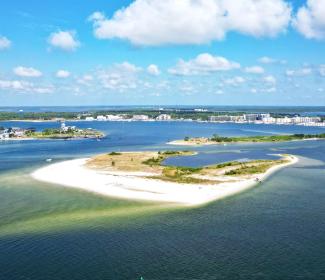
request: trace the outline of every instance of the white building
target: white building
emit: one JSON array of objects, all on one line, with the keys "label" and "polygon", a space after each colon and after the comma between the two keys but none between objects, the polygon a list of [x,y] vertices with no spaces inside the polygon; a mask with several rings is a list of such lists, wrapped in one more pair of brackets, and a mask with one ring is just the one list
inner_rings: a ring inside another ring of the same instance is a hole
[{"label": "white building", "polygon": [[248,122],[262,121],[264,117],[265,118],[269,118],[270,116],[270,114],[268,113],[258,113],[256,114],[244,114],[244,120]]},{"label": "white building", "polygon": [[211,116],[209,117],[209,121],[214,122],[227,122],[231,121],[231,116],[225,115],[219,115],[217,116]]},{"label": "white building", "polygon": [[171,116],[167,114],[161,114],[157,116],[156,119],[156,120],[161,121],[166,121],[171,120]]},{"label": "white building", "polygon": [[106,119],[107,121],[106,116],[100,115],[98,115],[96,119],[98,120],[96,121],[106,121]]},{"label": "white building", "polygon": [[137,121],[144,121],[149,120],[149,117],[146,115],[133,115],[132,120]]},{"label": "white building", "polygon": [[292,122],[296,124],[309,123],[316,123],[321,121],[321,118],[317,117],[302,117],[299,116],[292,118]]},{"label": "white building", "polygon": [[65,122],[61,122],[61,131],[66,132],[69,130],[76,130],[76,126],[66,126]]},{"label": "white building", "polygon": [[85,120],[88,121],[94,121],[95,120],[94,117],[86,117]]},{"label": "white building", "polygon": [[109,121],[118,121],[123,120],[123,117],[120,115],[106,115],[106,120]]},{"label": "white building", "polygon": [[276,122],[276,118],[272,117],[263,117],[262,120],[263,123],[266,124],[275,124]]},{"label": "white building", "polygon": [[285,118],[276,118],[276,124],[292,124],[292,119],[287,117],[283,117]]}]

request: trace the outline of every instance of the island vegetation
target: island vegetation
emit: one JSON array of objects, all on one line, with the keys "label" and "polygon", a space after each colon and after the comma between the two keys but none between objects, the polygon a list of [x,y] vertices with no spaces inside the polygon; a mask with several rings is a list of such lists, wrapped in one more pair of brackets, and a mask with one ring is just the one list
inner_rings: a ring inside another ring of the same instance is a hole
[{"label": "island vegetation", "polygon": [[168,143],[170,144],[179,145],[205,145],[218,144],[235,143],[239,143],[270,142],[274,142],[297,141],[302,140],[321,139],[325,139],[325,133],[320,134],[302,134],[280,135],[272,135],[244,136],[228,137],[215,134],[211,138],[203,137],[190,137],[186,136],[183,140],[176,140]]},{"label": "island vegetation", "polygon": [[66,131],[62,131],[59,129],[44,129],[43,131],[37,132],[28,132],[26,133],[26,137],[30,138],[41,139],[63,139],[82,138],[99,138],[103,137],[103,133],[97,130],[91,129],[70,129]]},{"label": "island vegetation", "polygon": [[141,172],[147,178],[186,184],[215,184],[224,182],[235,181],[252,178],[259,174],[263,174],[269,169],[274,166],[289,163],[291,159],[289,155],[284,155],[282,158],[273,160],[255,160],[244,162],[235,161],[218,164],[199,167],[175,166],[165,165],[164,161],[168,158],[178,156],[190,156],[196,153],[189,151],[161,151],[159,152],[127,152],[119,153],[113,152],[106,154],[93,157],[87,162],[87,166],[91,168],[109,171],[128,172]]},{"label": "island vegetation", "polygon": [[9,127],[11,128],[0,127],[0,140],[7,140],[14,139],[18,140],[35,139],[62,139],[85,138],[100,138],[104,136],[104,134],[97,130],[89,128],[87,129],[81,129],[74,126],[66,126],[63,121],[60,128],[47,128],[41,131],[36,131],[36,128],[30,128],[24,129],[17,127]]}]

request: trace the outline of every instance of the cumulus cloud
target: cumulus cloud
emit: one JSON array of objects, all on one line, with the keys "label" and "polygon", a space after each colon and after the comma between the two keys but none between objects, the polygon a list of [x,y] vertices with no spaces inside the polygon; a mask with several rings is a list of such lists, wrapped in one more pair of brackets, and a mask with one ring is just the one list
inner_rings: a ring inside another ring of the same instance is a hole
[{"label": "cumulus cloud", "polygon": [[257,74],[263,74],[265,72],[263,67],[257,66],[253,66],[251,67],[247,67],[244,69],[246,73]]},{"label": "cumulus cloud", "polygon": [[270,57],[265,56],[258,59],[260,60],[258,60],[260,63],[267,64],[275,63],[276,61],[276,60]]},{"label": "cumulus cloud", "polygon": [[59,78],[67,78],[72,74],[68,71],[64,70],[58,70],[56,73],[56,77]]},{"label": "cumulus cloud", "polygon": [[122,93],[130,91],[138,88],[142,82],[139,78],[139,74],[143,69],[135,65],[128,62],[124,62],[119,64],[115,64],[107,69],[100,69],[94,74],[99,83],[98,85],[105,90]]},{"label": "cumulus cloud", "polygon": [[11,90],[15,92],[28,93],[51,93],[54,91],[54,87],[52,85],[44,86],[37,86],[32,83],[28,81],[18,80],[0,80],[0,90]]},{"label": "cumulus cloud", "polygon": [[0,37],[0,50],[2,50],[9,49],[11,46],[11,42],[7,37],[1,36]]},{"label": "cumulus cloud", "polygon": [[14,68],[13,72],[18,76],[25,77],[38,77],[42,76],[42,72],[34,68],[30,67],[27,67],[19,66],[15,68]]},{"label": "cumulus cloud", "polygon": [[195,58],[188,61],[180,60],[175,67],[169,69],[168,72],[175,75],[190,75],[205,74],[210,72],[223,71],[231,70],[240,68],[240,64],[236,62],[230,61],[223,57],[218,56],[214,56],[208,53],[202,53]]},{"label": "cumulus cloud", "polygon": [[94,77],[93,76],[89,74],[86,74],[81,77],[82,78],[77,79],[77,83],[82,85],[89,86],[90,86],[90,84],[94,79]]},{"label": "cumulus cloud", "polygon": [[302,34],[307,38],[312,39],[325,39],[325,4],[324,0],[307,0],[306,5],[301,7],[298,11],[293,21],[293,26]]},{"label": "cumulus cloud", "polygon": [[291,70],[286,70],[286,75],[290,77],[295,76],[306,76],[311,74],[312,73],[312,69],[310,68],[301,68],[303,69]]},{"label": "cumulus cloud", "polygon": [[153,64],[149,65],[147,68],[147,72],[152,75],[156,76],[160,74],[160,71],[157,65]]},{"label": "cumulus cloud", "polygon": [[117,38],[127,40],[136,45],[150,45],[154,46],[166,44],[204,44],[216,40],[220,40],[224,38],[228,32],[232,31],[256,37],[272,37],[286,30],[291,17],[291,6],[283,0],[199,0],[195,1],[191,0],[178,1],[170,0],[136,0],[127,7],[119,10],[111,18],[107,18],[103,13],[97,12],[93,13],[88,19],[93,23],[94,31],[94,35],[99,39],[106,39]]},{"label": "cumulus cloud", "polygon": [[65,51],[73,51],[77,49],[80,45],[80,43],[76,38],[76,32],[74,31],[59,31],[51,34],[48,39],[48,43],[52,46],[56,48],[61,49]]},{"label": "cumulus cloud", "polygon": [[240,84],[244,83],[246,81],[243,77],[239,76],[238,76],[231,78],[227,79],[223,82],[226,82],[224,83],[229,85],[238,86]]},{"label": "cumulus cloud", "polygon": [[115,66],[118,70],[126,72],[134,73],[138,72],[142,70],[139,66],[138,68],[137,66],[126,61],[124,62],[119,64],[115,64]]},{"label": "cumulus cloud", "polygon": [[263,77],[263,80],[265,83],[275,85],[277,81],[275,77],[271,75]]},{"label": "cumulus cloud", "polygon": [[21,90],[25,88],[29,87],[33,84],[32,83],[24,81],[14,80],[0,80],[0,89],[6,89]]}]

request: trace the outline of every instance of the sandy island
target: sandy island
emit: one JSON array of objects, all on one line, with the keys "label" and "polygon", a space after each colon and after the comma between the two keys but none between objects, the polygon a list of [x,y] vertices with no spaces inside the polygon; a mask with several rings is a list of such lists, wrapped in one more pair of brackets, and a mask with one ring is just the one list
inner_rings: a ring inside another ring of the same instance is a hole
[{"label": "sandy island", "polygon": [[306,141],[325,140],[325,133],[321,134],[306,134],[308,135],[302,134],[276,135],[272,135],[264,136],[266,135],[252,136],[246,136],[228,137],[216,135],[216,134],[211,137],[186,137],[182,139],[171,141],[165,144],[180,146],[194,146],[217,145],[225,145],[235,143],[252,143],[283,142],[302,141]]},{"label": "sandy island", "polygon": [[[163,154],[155,152],[131,152],[129,153],[114,153],[87,158],[65,161],[49,165],[39,169],[32,173],[32,177],[37,180],[83,190],[106,196],[125,199],[140,200],[174,203],[185,206],[194,206],[203,204],[241,192],[259,183],[272,173],[279,169],[297,162],[298,158],[291,155],[285,155],[279,160],[252,161],[243,164],[235,162],[228,164],[223,164],[208,166],[198,169],[170,167],[163,166],[161,162],[168,157],[187,155],[191,152],[179,152],[179,154]],[[265,171],[257,173],[251,172],[257,168]]]}]

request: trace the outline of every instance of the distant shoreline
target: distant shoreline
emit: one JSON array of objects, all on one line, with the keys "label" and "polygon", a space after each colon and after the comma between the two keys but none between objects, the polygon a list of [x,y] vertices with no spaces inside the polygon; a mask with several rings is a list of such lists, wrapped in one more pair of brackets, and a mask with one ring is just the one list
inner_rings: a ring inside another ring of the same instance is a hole
[{"label": "distant shoreline", "polygon": [[[271,136],[269,140],[266,139],[262,140],[255,140],[252,136],[252,140],[247,140],[243,141],[239,140],[233,141],[219,141],[221,142],[211,140],[210,138],[201,137],[199,138],[190,138],[187,140],[175,140],[165,143],[169,145],[182,146],[201,146],[218,145],[239,144],[247,143],[247,144],[268,143],[276,143],[287,142],[306,141],[310,141],[325,140],[325,137],[318,137],[304,138],[298,139],[300,138],[292,139],[285,139],[271,140]],[[267,137],[269,136],[264,136]]]}]

